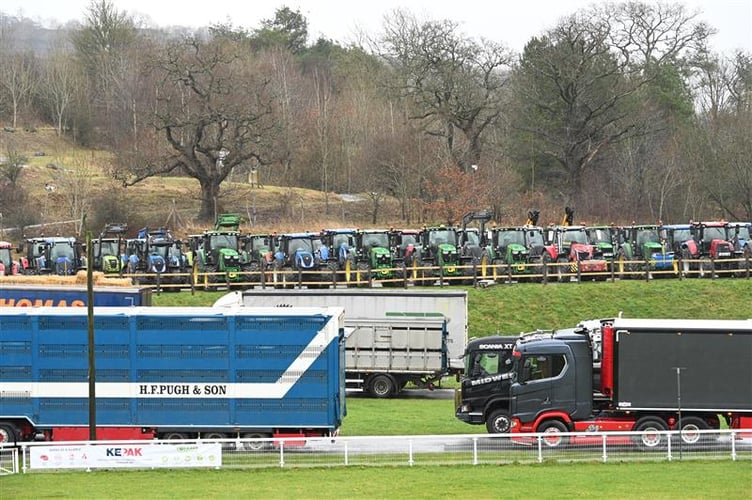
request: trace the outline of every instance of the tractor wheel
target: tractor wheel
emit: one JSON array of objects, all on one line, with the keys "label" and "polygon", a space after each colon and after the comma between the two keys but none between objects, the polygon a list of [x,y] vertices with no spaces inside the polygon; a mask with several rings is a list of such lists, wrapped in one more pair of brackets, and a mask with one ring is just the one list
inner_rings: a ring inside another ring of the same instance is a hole
[{"label": "tractor wheel", "polygon": [[420,270],[420,280],[419,284],[422,286],[432,286],[435,282],[435,278],[433,275],[433,263],[429,261],[421,261],[420,265],[423,269]]},{"label": "tractor wheel", "polygon": [[353,268],[353,263],[352,259],[348,258],[345,262],[345,268],[344,272],[345,276],[345,282],[348,287],[352,286],[352,282],[353,282],[355,278],[355,274]]},{"label": "tractor wheel", "polygon": [[329,261],[326,266],[327,270],[328,278],[330,284],[334,285],[340,281],[340,277],[338,276],[339,270],[339,266],[338,262],[334,261]]},{"label": "tractor wheel", "polygon": [[359,262],[357,265],[357,275],[358,287],[368,287],[370,278],[370,265],[366,262]]},{"label": "tractor wheel", "polygon": [[692,275],[692,265],[690,261],[692,257],[686,250],[682,252],[682,275],[685,277],[696,277],[697,275]]},{"label": "tractor wheel", "polygon": [[556,262],[556,274],[558,282],[566,282],[571,280],[570,276],[567,275],[570,273],[570,262],[565,258],[559,258]]},{"label": "tractor wheel", "polygon": [[480,262],[478,272],[480,278],[485,280],[491,278],[492,269],[490,256],[485,252],[481,255]]},{"label": "tractor wheel", "polygon": [[617,257],[617,276],[621,279],[626,279],[630,277],[629,270],[629,264],[627,263],[627,259],[624,250],[619,250]]},{"label": "tractor wheel", "polygon": [[713,273],[711,260],[707,259],[703,259],[699,262],[698,271],[698,277],[700,278],[711,277]]}]

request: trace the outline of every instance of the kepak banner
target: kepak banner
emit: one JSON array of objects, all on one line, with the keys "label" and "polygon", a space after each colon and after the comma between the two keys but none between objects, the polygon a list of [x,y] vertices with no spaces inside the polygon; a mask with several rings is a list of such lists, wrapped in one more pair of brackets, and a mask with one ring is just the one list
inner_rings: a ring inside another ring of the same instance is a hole
[{"label": "kepak banner", "polygon": [[37,469],[126,468],[175,468],[198,467],[220,467],[222,458],[220,443],[181,444],[169,444],[155,443],[153,444],[137,444],[97,445],[35,446],[30,448],[30,468]]}]

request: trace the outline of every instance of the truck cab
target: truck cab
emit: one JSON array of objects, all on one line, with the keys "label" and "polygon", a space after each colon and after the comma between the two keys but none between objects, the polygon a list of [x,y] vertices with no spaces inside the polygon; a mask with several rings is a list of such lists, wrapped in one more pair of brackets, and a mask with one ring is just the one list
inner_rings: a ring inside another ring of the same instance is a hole
[{"label": "truck cab", "polygon": [[509,392],[513,363],[512,353],[518,337],[489,336],[468,341],[463,358],[465,363],[464,373],[460,379],[460,388],[455,391],[455,416],[464,422],[475,425],[485,424],[489,433],[508,433],[510,424],[509,401]]},{"label": "truck cab", "polygon": [[549,415],[559,413],[569,416],[564,420],[551,420],[562,424],[562,432],[571,430],[563,424],[569,419],[584,419],[592,414],[593,386],[592,354],[588,335],[566,333],[552,335],[551,339],[537,339],[530,342],[520,342],[515,349],[514,381],[511,385],[511,413],[523,424],[533,424],[542,433],[549,427],[544,423],[540,429],[537,421],[543,413]]}]

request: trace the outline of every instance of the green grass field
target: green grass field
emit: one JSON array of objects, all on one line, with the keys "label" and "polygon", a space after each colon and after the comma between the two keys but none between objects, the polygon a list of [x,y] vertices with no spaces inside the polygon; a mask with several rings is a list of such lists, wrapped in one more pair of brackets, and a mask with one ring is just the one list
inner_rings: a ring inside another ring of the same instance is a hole
[{"label": "green grass field", "polygon": [[554,464],[487,466],[383,467],[344,467],[323,469],[105,471],[70,473],[37,473],[0,478],[0,499],[39,499],[46,498],[105,499],[273,498],[296,499],[339,498],[400,499],[438,498],[468,499],[533,498],[574,498],[747,499],[752,489],[752,462],[670,462],[615,464]]},{"label": "green grass field", "polygon": [[[334,498],[668,498],[749,498],[752,487],[752,462],[723,460],[696,462],[596,463],[478,466],[289,468],[281,469],[227,470],[114,471],[39,473],[0,478],[0,499],[23,498]],[[752,280],[728,279],[720,280],[666,280],[605,283],[530,284],[498,285],[484,289],[469,289],[469,335],[478,336],[572,326],[582,319],[614,316],[621,311],[629,317],[721,318],[738,319],[752,318]],[[343,436],[484,433],[482,426],[470,426],[455,419],[452,400],[407,399],[379,400],[355,397],[347,399],[348,413],[340,430]],[[194,295],[185,292],[154,295],[153,305],[208,306],[226,292],[198,292]]]}]

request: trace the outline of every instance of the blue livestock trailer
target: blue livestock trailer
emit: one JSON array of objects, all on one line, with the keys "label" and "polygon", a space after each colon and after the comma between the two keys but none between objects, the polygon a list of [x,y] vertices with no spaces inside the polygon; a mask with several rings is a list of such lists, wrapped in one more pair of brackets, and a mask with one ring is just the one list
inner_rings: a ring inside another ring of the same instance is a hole
[{"label": "blue livestock trailer", "polygon": [[[308,308],[94,307],[95,416],[98,439],[126,439],[263,438],[279,436],[328,436],[336,433],[345,414],[344,347],[344,309],[335,307]],[[86,440],[89,436],[90,407],[88,321],[87,308],[71,307],[9,308],[0,308],[0,442],[35,440]]]},{"label": "blue livestock trailer", "polygon": [[[88,294],[86,285],[6,284],[0,283],[0,307],[42,307],[46,306],[65,307],[86,306],[88,301]],[[150,288],[105,286],[93,286],[93,306],[149,306],[152,302],[152,292]]]}]

